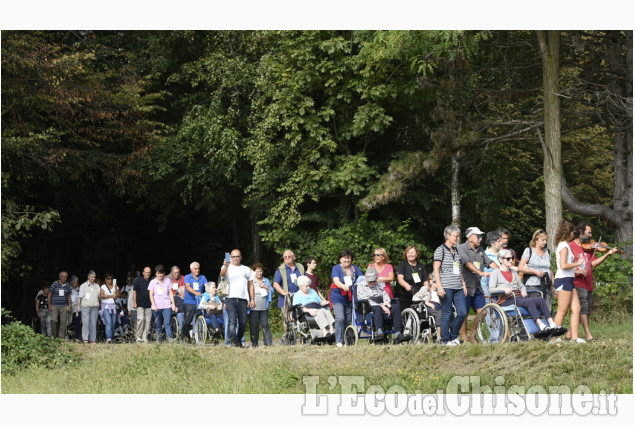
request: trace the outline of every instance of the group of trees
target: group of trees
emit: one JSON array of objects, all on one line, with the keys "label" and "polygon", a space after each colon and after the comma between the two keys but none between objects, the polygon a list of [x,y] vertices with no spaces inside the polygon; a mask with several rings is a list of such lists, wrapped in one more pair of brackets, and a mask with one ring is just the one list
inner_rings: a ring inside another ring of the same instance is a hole
[{"label": "group of trees", "polygon": [[272,271],[284,247],[293,247],[299,257],[316,254],[325,280],[340,248],[353,248],[364,264],[375,243],[383,245],[396,257],[407,242],[417,243],[427,253],[442,240],[441,230],[451,222],[488,230],[504,225],[512,230],[514,246],[524,246],[535,228],[552,228],[560,217],[593,220],[595,234],[626,244],[632,237],[632,31],[168,31],[59,31],[53,32],[2,32],[2,303],[27,312],[41,279],[53,279],[61,268],[83,273],[89,268],[126,271],[131,264],[207,262],[212,277],[225,251],[239,246],[247,263],[260,260]]}]

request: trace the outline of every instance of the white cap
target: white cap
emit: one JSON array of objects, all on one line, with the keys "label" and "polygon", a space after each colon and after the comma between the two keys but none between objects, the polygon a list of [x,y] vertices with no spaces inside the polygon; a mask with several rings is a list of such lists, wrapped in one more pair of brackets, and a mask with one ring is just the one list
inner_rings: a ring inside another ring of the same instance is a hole
[{"label": "white cap", "polygon": [[466,237],[468,237],[474,234],[476,234],[480,235],[485,234],[477,227],[469,227],[466,231]]}]

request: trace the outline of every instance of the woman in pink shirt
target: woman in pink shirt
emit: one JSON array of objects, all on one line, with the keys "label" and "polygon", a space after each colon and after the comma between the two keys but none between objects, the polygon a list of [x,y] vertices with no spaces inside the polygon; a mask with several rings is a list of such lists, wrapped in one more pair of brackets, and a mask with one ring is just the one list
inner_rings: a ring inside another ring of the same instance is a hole
[{"label": "woman in pink shirt", "polygon": [[378,282],[384,283],[384,289],[387,293],[392,301],[393,297],[391,283],[394,279],[394,271],[393,267],[389,263],[390,260],[384,248],[376,248],[374,251],[374,263],[369,264],[368,267],[373,267],[378,273]]},{"label": "woman in pink shirt", "polygon": [[151,302],[151,308],[153,313],[157,338],[157,342],[161,342],[161,333],[163,325],[165,324],[166,335],[169,341],[173,341],[173,336],[170,323],[171,315],[171,311],[178,312],[174,300],[174,294],[171,282],[165,275],[165,271],[163,265],[157,265],[155,268],[155,279],[151,280],[148,287],[149,295]]}]

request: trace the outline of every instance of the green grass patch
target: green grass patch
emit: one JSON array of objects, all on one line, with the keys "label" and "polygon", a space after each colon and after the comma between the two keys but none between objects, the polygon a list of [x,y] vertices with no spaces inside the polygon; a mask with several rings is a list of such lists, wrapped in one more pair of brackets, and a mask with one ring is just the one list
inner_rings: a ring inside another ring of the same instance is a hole
[{"label": "green grass patch", "polygon": [[498,345],[465,344],[458,347],[434,345],[372,346],[363,341],[357,347],[280,346],[240,349],[217,346],[200,347],[164,344],[78,345],[75,350],[83,360],[77,364],[51,369],[26,369],[14,375],[2,375],[2,393],[239,393],[305,393],[304,376],[319,376],[318,393],[339,393],[342,386],[332,376],[364,376],[364,388],[358,389],[362,393],[372,385],[379,385],[385,389],[397,384],[409,392],[434,393],[438,390],[446,390],[447,383],[455,376],[480,376],[480,385],[494,387],[496,377],[503,376],[505,388],[516,384],[526,390],[535,384],[547,389],[551,386],[566,386],[572,390],[584,384],[596,392],[632,393],[633,332],[632,321],[619,324],[592,324],[598,343],[581,345],[569,343],[549,344],[539,341]]}]

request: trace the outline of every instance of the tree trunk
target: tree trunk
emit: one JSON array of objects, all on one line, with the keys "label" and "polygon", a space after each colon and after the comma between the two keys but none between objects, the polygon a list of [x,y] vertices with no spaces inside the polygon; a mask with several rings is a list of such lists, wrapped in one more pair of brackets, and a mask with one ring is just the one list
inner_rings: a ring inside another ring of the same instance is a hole
[{"label": "tree trunk", "polygon": [[260,236],[260,229],[257,218],[253,215],[251,218],[252,242],[252,257],[254,263],[258,263],[262,262],[262,248]]},{"label": "tree trunk", "polygon": [[546,229],[549,235],[548,244],[550,250],[554,252],[553,239],[558,224],[562,219],[562,197],[561,186],[562,172],[560,126],[560,106],[558,82],[559,78],[559,63],[560,35],[559,31],[536,31],[542,59],[544,102],[544,140],[541,140],[544,154],[545,215],[546,219]]},{"label": "tree trunk", "polygon": [[[633,168],[632,89],[632,31],[608,31],[607,36],[609,47],[606,60],[610,71],[608,112],[612,118],[614,138],[614,147],[613,151],[614,163],[613,190],[612,209],[604,205],[582,203],[575,199],[571,193],[563,176],[562,182],[563,200],[569,210],[577,214],[589,216],[599,216],[616,227],[616,243],[625,249],[625,255],[632,256],[633,220],[632,210],[633,200],[633,179],[632,172]],[[620,103],[624,99],[630,99],[630,105]]]},{"label": "tree trunk", "polygon": [[460,218],[461,214],[460,207],[459,174],[460,166],[460,162],[461,150],[457,149],[452,155],[452,169],[451,192],[452,218],[452,224],[460,227]]}]

